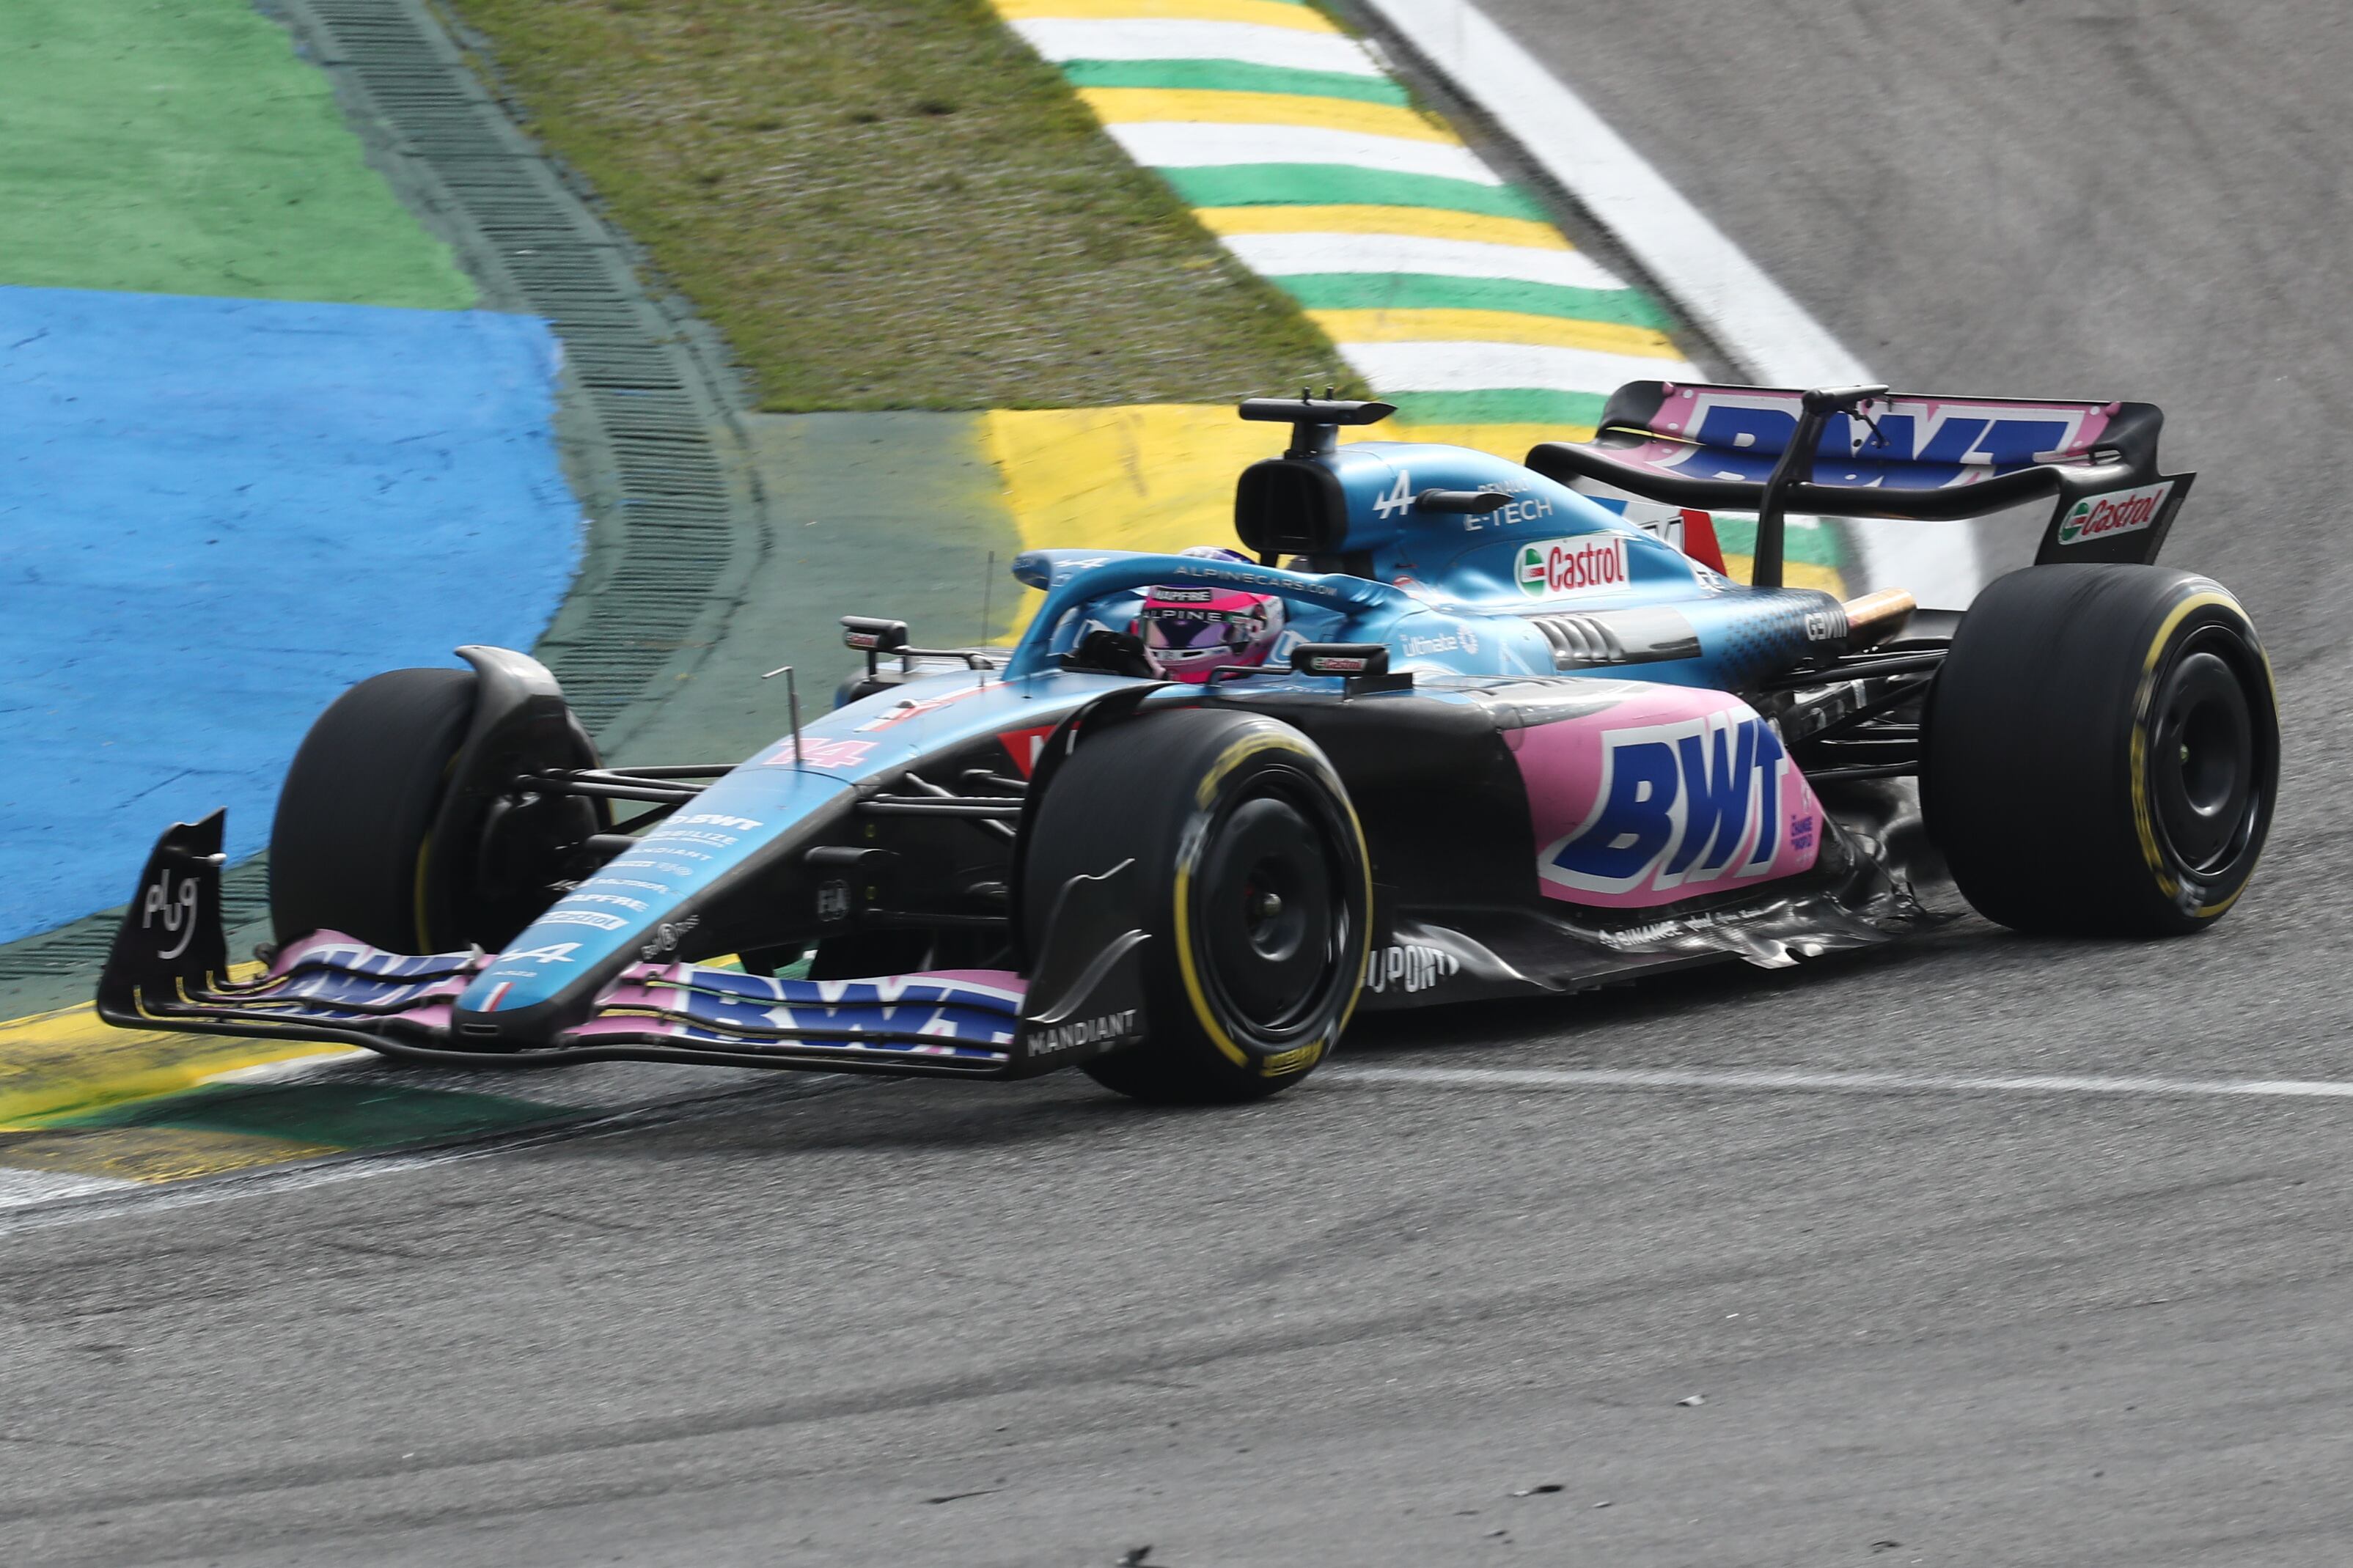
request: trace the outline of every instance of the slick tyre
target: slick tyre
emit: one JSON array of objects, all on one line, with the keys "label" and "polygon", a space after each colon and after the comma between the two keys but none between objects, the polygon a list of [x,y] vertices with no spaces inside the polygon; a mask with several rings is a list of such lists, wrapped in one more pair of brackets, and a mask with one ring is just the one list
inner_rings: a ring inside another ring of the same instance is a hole
[{"label": "slick tyre", "polygon": [[1968,612],[1933,686],[1924,714],[1923,805],[1926,825],[1968,903],[1988,918],[2025,932],[2105,937],[2178,934],[2199,931],[2223,914],[2244,889],[2263,847],[2276,796],[2281,746],[2272,669],[2248,616],[2232,597],[2207,578],[2145,564],[2031,566],[1996,580]]},{"label": "slick tyre", "polygon": [[1234,1102],[1270,1096],[1305,1077],[1335,1044],[1356,1003],[1369,941],[1370,885],[1362,832],[1342,786],[1322,752],[1300,731],[1263,716],[1188,708],[1134,719],[1083,740],[1047,785],[1033,824],[1021,894],[1034,955],[1060,891],[1072,877],[1101,874],[1129,859],[1139,882],[1147,1040],[1084,1065],[1098,1083],[1136,1099],[1164,1102]]},{"label": "slick tyre", "polygon": [[[269,846],[271,920],[280,942],[319,930],[333,930],[393,952],[453,951],[475,942],[496,951],[555,895],[548,886],[567,850],[604,824],[603,813],[578,798],[495,800],[482,816],[484,826],[465,843],[438,842],[435,831],[474,711],[479,679],[470,669],[416,668],[383,673],[353,686],[320,715],[300,747],[281,789]],[[575,725],[563,754],[527,760],[527,765],[561,768],[596,765],[595,751]]]}]

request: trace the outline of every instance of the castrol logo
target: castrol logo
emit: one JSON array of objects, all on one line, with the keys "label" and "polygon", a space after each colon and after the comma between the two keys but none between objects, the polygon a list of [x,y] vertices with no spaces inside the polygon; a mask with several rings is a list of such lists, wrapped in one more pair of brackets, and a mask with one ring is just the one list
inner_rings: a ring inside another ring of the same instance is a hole
[{"label": "castrol logo", "polygon": [[2144,488],[2089,498],[2076,502],[2061,521],[2057,537],[2060,545],[2070,545],[2094,539],[2147,529],[2155,521],[2173,487],[2172,480]]},{"label": "castrol logo", "polygon": [[1529,543],[1519,552],[1516,580],[1523,593],[1531,597],[1624,591],[1630,586],[1626,536],[1619,534],[1601,533]]}]

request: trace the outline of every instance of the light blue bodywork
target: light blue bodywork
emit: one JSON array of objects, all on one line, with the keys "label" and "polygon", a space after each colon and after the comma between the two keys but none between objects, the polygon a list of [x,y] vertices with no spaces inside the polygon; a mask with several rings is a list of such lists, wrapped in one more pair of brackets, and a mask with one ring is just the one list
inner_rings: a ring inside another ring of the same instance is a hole
[{"label": "light blue bodywork", "polygon": [[[1732,582],[1570,489],[1493,456],[1452,447],[1363,442],[1318,458],[1342,483],[1348,507],[1347,552],[1370,557],[1370,575],[1307,572],[1187,556],[1071,550],[1027,552],[1013,563],[1014,575],[1046,596],[1001,671],[962,671],[921,678],[838,709],[742,764],[551,908],[476,979],[459,1003],[459,1019],[544,1005],[650,951],[645,944],[666,923],[691,918],[699,900],[828,809],[845,809],[860,785],[894,779],[921,759],[961,744],[1054,723],[1093,697],[1140,682],[1135,678],[1063,668],[1060,660],[1092,626],[1125,629],[1145,588],[1157,583],[1217,586],[1282,597],[1294,629],[1309,641],[1383,644],[1393,669],[1424,676],[1423,695],[1441,698],[1484,679],[1561,675],[1558,645],[1533,619],[1672,606],[1695,635],[1695,654],[1596,673],[1713,689],[1732,688],[1763,669],[1783,668],[1838,601],[1812,590],[1754,590]],[[1566,542],[1565,552],[1622,571],[1622,579],[1571,593],[1526,583],[1527,561]],[[1431,489],[1502,491],[1513,500],[1485,516],[1430,511],[1415,499]],[[1336,690],[1339,679],[1269,672],[1250,687]]]}]

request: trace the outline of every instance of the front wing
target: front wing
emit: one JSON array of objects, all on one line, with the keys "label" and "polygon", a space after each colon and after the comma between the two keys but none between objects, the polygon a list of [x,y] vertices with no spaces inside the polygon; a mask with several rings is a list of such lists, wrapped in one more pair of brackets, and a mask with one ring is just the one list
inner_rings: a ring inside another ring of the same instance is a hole
[{"label": "front wing", "polygon": [[1134,931],[1076,960],[1047,963],[1036,981],[1007,970],[941,971],[833,982],[773,978],[691,963],[634,963],[601,989],[585,1017],[524,1049],[470,1037],[453,1005],[494,956],[482,951],[421,955],[387,952],[333,931],[320,931],[285,945],[256,976],[230,979],[219,901],[221,815],[174,826],[159,842],[117,938],[100,987],[99,1015],[120,1026],[353,1043],[396,1058],[484,1067],[532,1067],[614,1058],[975,1078],[1026,1078],[1140,1041],[1145,1032]]}]

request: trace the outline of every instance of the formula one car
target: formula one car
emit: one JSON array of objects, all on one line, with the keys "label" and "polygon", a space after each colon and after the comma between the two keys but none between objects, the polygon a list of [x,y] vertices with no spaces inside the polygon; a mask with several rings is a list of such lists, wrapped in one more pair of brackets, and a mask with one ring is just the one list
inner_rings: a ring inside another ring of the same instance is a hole
[{"label": "formula one car", "polygon": [[[2192,479],[2158,471],[2158,410],[2142,404],[1919,397],[1638,382],[1616,393],[1591,443],[1538,445],[1523,466],[1450,446],[1336,442],[1339,430],[1393,412],[1377,402],[1250,400],[1241,416],[1292,424],[1289,449],[1240,476],[1237,553],[1027,552],[1012,570],[1044,599],[1012,648],[921,648],[899,621],[848,616],[846,640],[866,658],[837,708],[736,764],[606,768],[547,671],[521,653],[460,648],[471,669],[396,670],[352,688],[315,723],[286,780],[269,846],[274,943],[255,976],[232,978],[218,910],[221,815],[164,835],[121,929],[99,996],[117,1025],[350,1042],[400,1058],[513,1068],[617,1058],[1006,1079],[1076,1064],[1111,1088],[1150,1100],[1245,1100],[1295,1083],[1333,1048],[1356,1011],[1576,990],[1732,957],[1767,965],[1883,941],[1921,923],[1914,879],[1947,874],[1978,911],[2022,931],[2108,935],[2187,933],[2221,917],[2249,880],[2273,813],[2280,742],[2270,667],[2246,613],[2214,582],[2151,565]],[[1900,589],[1841,598],[1782,584],[1788,514],[1913,520],[1923,526],[2052,501],[2035,564],[1996,580],[1965,614],[1923,611]],[[1730,579],[1714,531],[1719,510],[1756,514],[1751,584]]]}]

